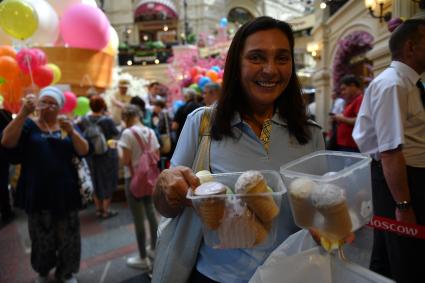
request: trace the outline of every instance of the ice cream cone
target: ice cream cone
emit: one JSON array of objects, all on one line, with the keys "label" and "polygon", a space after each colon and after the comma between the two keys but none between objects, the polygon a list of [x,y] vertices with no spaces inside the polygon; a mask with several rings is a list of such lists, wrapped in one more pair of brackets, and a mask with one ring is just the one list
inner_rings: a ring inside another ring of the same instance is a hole
[{"label": "ice cream cone", "polygon": [[329,238],[334,240],[338,240],[342,239],[346,237],[351,233],[352,225],[351,219],[349,214],[347,205],[345,201],[334,205],[330,207],[326,207],[318,208],[318,211],[324,216],[325,220],[324,224],[323,231],[327,236]]},{"label": "ice cream cone", "polygon": [[198,172],[197,171],[196,175],[199,179],[201,184],[208,182],[212,182],[213,181],[213,177],[210,171],[206,170],[203,170]]},{"label": "ice cream cone", "polygon": [[196,188],[195,193],[196,196],[202,196],[206,198],[201,199],[198,207],[198,211],[204,224],[209,228],[213,230],[217,229],[220,225],[222,219],[224,215],[225,205],[225,197],[213,197],[211,196],[226,195],[226,186],[220,183],[216,182],[207,182]]},{"label": "ice cream cone", "polygon": [[313,192],[311,197],[313,204],[324,217],[324,223],[320,230],[331,240],[339,240],[344,238],[350,234],[352,227],[352,222],[349,213],[348,207],[342,189],[335,185],[331,184],[326,184]]},{"label": "ice cream cone", "polygon": [[257,245],[262,243],[266,240],[268,235],[268,231],[249,209],[246,209],[242,215],[230,215],[226,216],[218,230],[218,233],[220,241],[219,248],[251,248]]},{"label": "ice cream cone", "polygon": [[61,130],[61,139],[65,139],[67,136],[68,135],[66,131],[62,129]]},{"label": "ice cream cone", "polygon": [[306,178],[300,178],[295,180],[290,184],[289,189],[289,199],[291,203],[292,210],[295,222],[299,226],[305,228],[311,227],[313,223],[314,217],[316,210],[314,206],[312,205],[310,196],[316,185],[314,182]]},{"label": "ice cream cone", "polygon": [[257,171],[247,171],[240,176],[235,184],[235,188],[237,193],[244,193],[248,195],[244,199],[248,206],[256,215],[261,221],[265,223],[270,222],[278,215],[279,209],[271,195],[254,195],[250,196],[250,194],[269,193],[271,192],[268,189],[267,185],[261,173]]}]

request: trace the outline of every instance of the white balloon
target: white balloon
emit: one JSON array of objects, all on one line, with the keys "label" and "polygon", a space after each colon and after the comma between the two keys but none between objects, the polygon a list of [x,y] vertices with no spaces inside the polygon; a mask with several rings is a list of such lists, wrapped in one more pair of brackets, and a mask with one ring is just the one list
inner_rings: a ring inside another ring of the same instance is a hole
[{"label": "white balloon", "polygon": [[81,3],[84,4],[89,5],[94,7],[98,7],[96,1],[94,0],[82,0]]},{"label": "white balloon", "polygon": [[66,10],[71,6],[75,4],[85,4],[90,6],[97,7],[97,2],[94,0],[47,0],[54,9],[60,18]]},{"label": "white balloon", "polygon": [[119,46],[119,37],[116,30],[115,31],[114,27],[110,26],[110,36],[109,43],[114,50],[117,51]]},{"label": "white balloon", "polygon": [[60,18],[64,12],[71,6],[75,4],[79,4],[87,0],[47,0],[54,9]]},{"label": "white balloon", "polygon": [[28,41],[30,44],[40,46],[52,46],[56,41],[59,35],[59,19],[57,14],[53,8],[49,3],[44,0],[23,0],[31,5],[32,5],[37,14],[38,18],[38,26],[37,30],[34,35],[29,38]]}]

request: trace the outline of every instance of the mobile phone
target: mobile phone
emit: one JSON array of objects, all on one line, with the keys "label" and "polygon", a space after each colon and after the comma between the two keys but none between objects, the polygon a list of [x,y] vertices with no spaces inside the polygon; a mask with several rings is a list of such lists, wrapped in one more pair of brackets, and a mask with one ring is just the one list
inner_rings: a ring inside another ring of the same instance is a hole
[{"label": "mobile phone", "polygon": [[329,112],[328,115],[331,116],[335,116],[335,113]]}]

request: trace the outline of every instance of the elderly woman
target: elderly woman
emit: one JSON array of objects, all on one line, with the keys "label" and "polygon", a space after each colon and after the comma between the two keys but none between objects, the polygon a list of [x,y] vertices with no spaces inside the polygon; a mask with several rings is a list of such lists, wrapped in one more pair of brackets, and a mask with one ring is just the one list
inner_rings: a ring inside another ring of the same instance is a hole
[{"label": "elderly woman", "polygon": [[[209,167],[212,173],[235,172],[266,169],[278,171],[281,165],[307,154],[323,148],[324,143],[320,127],[307,119],[299,83],[295,70],[294,55],[294,38],[291,28],[287,23],[267,17],[259,17],[241,27],[237,32],[228,51],[224,72],[222,92],[216,105],[211,120],[211,138]],[[152,282],[173,282],[177,283],[190,282],[248,282],[256,270],[277,246],[281,244],[288,236],[297,231],[290,212],[287,197],[283,196],[281,209],[277,219],[277,238],[272,244],[260,246],[250,249],[215,249],[206,245],[202,239],[202,231],[199,220],[186,196],[189,187],[196,188],[200,182],[191,169],[195,160],[196,153],[199,148],[198,139],[201,121],[205,108],[200,108],[189,115],[182,131],[173,157],[171,161],[173,168],[162,172],[158,180],[154,195],[154,203],[160,214],[173,220],[163,229],[158,242]]]},{"label": "elderly woman", "polygon": [[[10,154],[18,155],[22,165],[22,169],[17,189],[19,197],[18,205],[28,213],[28,226],[31,242],[31,262],[33,269],[40,275],[35,282],[47,282],[50,269],[56,268],[55,276],[58,280],[68,282],[77,282],[73,274],[79,270],[81,247],[81,241],[78,211],[81,206],[81,198],[78,183],[78,175],[72,159],[76,156],[81,156],[88,153],[88,143],[73,126],[69,119],[58,119],[58,114],[64,103],[64,96],[61,90],[55,87],[48,87],[41,90],[38,98],[32,94],[26,96],[22,108],[16,117],[4,130],[1,141],[2,146],[9,149]],[[37,109],[39,114],[33,119],[29,116]]]}]

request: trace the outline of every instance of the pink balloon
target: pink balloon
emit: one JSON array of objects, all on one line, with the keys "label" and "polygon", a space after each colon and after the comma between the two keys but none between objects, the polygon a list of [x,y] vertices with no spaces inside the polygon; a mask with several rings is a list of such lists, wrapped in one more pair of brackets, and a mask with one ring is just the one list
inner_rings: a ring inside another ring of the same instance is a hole
[{"label": "pink balloon", "polygon": [[60,22],[60,29],[63,40],[71,47],[100,50],[107,46],[110,37],[109,30],[110,23],[104,13],[98,8],[83,4],[76,4],[73,5],[65,11]]},{"label": "pink balloon", "polygon": [[24,73],[28,74],[31,70],[33,71],[38,67],[45,64],[47,60],[46,61],[46,56],[44,52],[42,50],[38,49],[28,49],[24,48],[19,51],[16,56],[16,60],[20,68]]},{"label": "pink balloon", "polygon": [[66,114],[70,113],[74,110],[77,105],[77,99],[76,95],[73,92],[67,91],[65,93],[64,91],[65,101],[64,105],[61,111],[62,113]]},{"label": "pink balloon", "polygon": [[33,48],[31,50],[35,56],[37,61],[38,61],[39,65],[43,65],[47,64],[47,58],[45,53],[41,49]]},{"label": "pink balloon", "polygon": [[33,76],[34,82],[38,87],[42,88],[47,86],[51,84],[53,80],[54,76],[53,75],[53,71],[48,67],[45,65],[43,65],[38,67],[33,70]]}]

